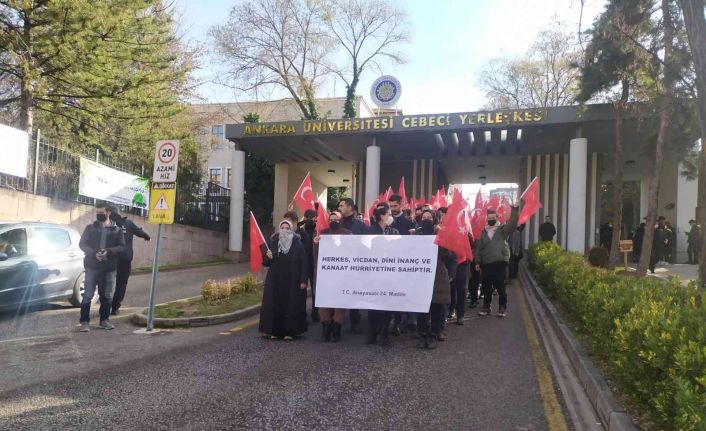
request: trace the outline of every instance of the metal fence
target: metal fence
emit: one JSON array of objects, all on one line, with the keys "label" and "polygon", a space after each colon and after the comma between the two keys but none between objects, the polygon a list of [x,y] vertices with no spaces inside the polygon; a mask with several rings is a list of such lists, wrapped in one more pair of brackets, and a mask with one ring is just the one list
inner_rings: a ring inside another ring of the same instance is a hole
[{"label": "metal fence", "polygon": [[[28,177],[24,178],[0,173],[0,187],[70,201],[93,205],[96,199],[79,194],[80,164],[80,157],[91,159],[109,167],[138,176],[144,176],[144,166],[135,167],[103,155],[97,150],[92,154],[83,154],[53,145],[40,138],[39,143],[35,137],[29,145]],[[228,230],[230,205],[230,190],[213,183],[207,182],[201,184],[177,184],[175,222],[177,223],[224,232]],[[142,208],[121,206],[121,211],[138,215],[148,215]]]}]

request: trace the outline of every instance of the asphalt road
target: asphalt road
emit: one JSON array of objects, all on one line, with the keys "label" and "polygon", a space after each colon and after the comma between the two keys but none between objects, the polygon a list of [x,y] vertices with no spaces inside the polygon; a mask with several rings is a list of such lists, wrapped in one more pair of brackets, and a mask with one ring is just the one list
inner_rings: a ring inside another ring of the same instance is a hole
[{"label": "asphalt road", "polygon": [[[305,338],[290,342],[264,340],[253,327],[242,329],[244,324],[194,329],[162,336],[136,336],[123,327],[115,331],[92,331],[88,334],[70,333],[60,345],[46,344],[32,348],[18,346],[0,353],[13,358],[0,381],[10,383],[7,373],[24,374],[28,385],[13,383],[11,391],[0,391],[0,428],[7,429],[318,429],[363,429],[546,430],[547,424],[523,321],[517,306],[518,285],[510,287],[510,313],[507,319],[470,315],[465,326],[448,325],[449,340],[433,351],[417,351],[414,339],[402,336],[389,348],[364,345],[362,337],[345,332],[342,344],[319,343],[319,327],[312,327]],[[9,353],[35,352],[28,364]],[[42,372],[54,379],[40,377]]]},{"label": "asphalt road", "polygon": [[[61,334],[75,329],[78,324],[79,316],[79,309],[72,307],[67,300],[36,305],[25,313],[19,315],[13,311],[0,311],[0,342],[13,339]],[[215,265],[181,270],[166,271],[159,273],[155,300],[156,304],[185,298],[200,295],[200,287],[205,280],[210,278],[219,280],[231,277],[243,275],[247,272],[248,263]],[[130,276],[126,297],[123,304],[123,314],[127,316],[139,308],[144,308],[148,305],[151,280],[151,273]],[[98,305],[93,305],[91,315],[93,320],[98,320]]]}]

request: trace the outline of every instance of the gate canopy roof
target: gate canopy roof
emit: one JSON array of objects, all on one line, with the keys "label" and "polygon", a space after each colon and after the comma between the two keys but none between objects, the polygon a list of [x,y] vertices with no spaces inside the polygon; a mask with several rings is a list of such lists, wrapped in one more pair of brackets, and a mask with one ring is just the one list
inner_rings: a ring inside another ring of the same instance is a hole
[{"label": "gate canopy roof", "polygon": [[[614,135],[615,110],[611,104],[596,105],[453,113],[294,121],[250,124],[246,123],[226,125],[226,138],[238,144],[240,148],[263,156],[275,162],[364,161],[366,148],[374,142],[381,147],[383,160],[438,159],[477,156],[543,154],[567,152],[570,139],[581,136],[588,139],[590,151],[611,151]],[[630,117],[625,123],[625,142],[626,150],[639,148],[640,137],[638,120]]]}]

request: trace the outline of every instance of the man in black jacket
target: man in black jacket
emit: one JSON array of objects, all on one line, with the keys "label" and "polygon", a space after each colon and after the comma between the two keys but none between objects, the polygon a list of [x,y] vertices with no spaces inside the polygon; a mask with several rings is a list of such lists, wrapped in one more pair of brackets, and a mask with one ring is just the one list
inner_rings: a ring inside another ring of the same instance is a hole
[{"label": "man in black jacket", "polygon": [[85,288],[82,300],[80,321],[81,325],[80,332],[89,332],[90,311],[91,302],[97,288],[100,301],[100,328],[109,330],[114,328],[109,319],[116,278],[117,260],[125,251],[125,240],[122,230],[115,223],[110,220],[110,212],[106,203],[97,204],[96,213],[96,221],[86,227],[80,239],[79,246],[84,253],[85,283]]},{"label": "man in black jacket", "polygon": [[554,236],[556,235],[556,227],[553,225],[551,216],[546,216],[545,221],[539,228],[539,234],[541,241],[545,242],[549,242],[554,240]]},{"label": "man in black jacket", "polygon": [[[414,232],[416,227],[414,222],[409,218],[403,209],[403,198],[398,194],[393,194],[388,198],[390,211],[394,220],[391,226],[398,230],[400,235],[409,235]],[[392,335],[399,336],[402,332],[402,327],[403,313],[399,312],[393,312],[393,326],[391,330]],[[416,313],[405,313],[406,317],[407,329],[416,334],[416,322],[417,320]]]},{"label": "man in black jacket", "polygon": [[128,280],[131,273],[131,264],[133,257],[133,235],[142,238],[146,241],[150,241],[150,236],[126,217],[121,217],[118,210],[114,205],[109,208],[110,214],[110,219],[115,222],[118,227],[122,229],[123,234],[125,241],[125,253],[118,257],[117,265],[116,284],[115,292],[112,302],[112,315],[117,315],[125,296]]},{"label": "man in black jacket", "polygon": [[[366,226],[363,222],[355,217],[355,202],[350,198],[344,198],[339,201],[338,208],[343,217],[340,223],[341,228],[347,229],[354,235],[364,235],[366,232]],[[360,328],[361,316],[359,310],[351,309],[349,315],[351,327],[351,331],[356,334],[363,333]],[[369,215],[364,214],[364,218]]]}]

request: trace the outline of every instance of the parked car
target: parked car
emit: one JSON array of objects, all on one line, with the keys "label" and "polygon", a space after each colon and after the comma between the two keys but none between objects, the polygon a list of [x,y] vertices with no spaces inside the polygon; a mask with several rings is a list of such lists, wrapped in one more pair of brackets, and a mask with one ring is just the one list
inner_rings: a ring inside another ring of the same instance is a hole
[{"label": "parked car", "polygon": [[[23,308],[37,303],[60,299],[68,299],[73,306],[80,306],[84,288],[83,252],[79,248],[80,234],[74,229],[63,225],[33,222],[0,222],[0,309]],[[93,299],[94,304],[98,299],[97,294]]]}]

